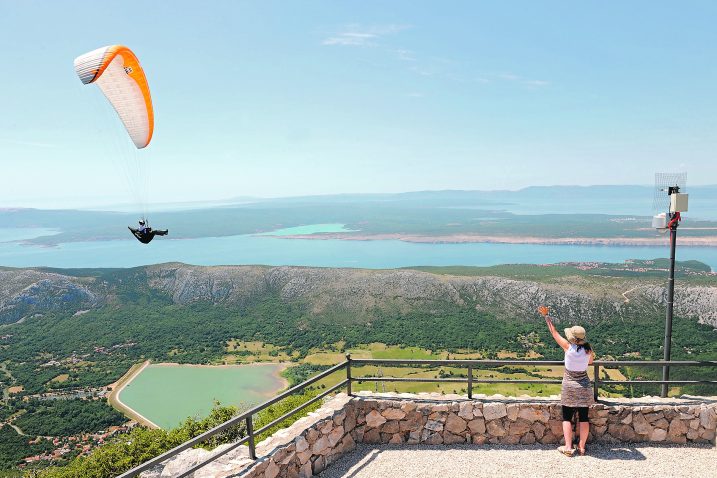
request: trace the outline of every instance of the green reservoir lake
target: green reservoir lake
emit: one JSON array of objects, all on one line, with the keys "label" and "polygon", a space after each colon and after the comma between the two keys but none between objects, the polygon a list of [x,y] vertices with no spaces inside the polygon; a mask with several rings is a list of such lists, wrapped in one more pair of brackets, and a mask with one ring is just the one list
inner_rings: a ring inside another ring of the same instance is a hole
[{"label": "green reservoir lake", "polygon": [[188,416],[204,418],[208,415],[215,401],[219,401],[222,405],[235,405],[245,408],[262,402],[281,391],[287,384],[279,374],[284,367],[280,364],[263,364],[212,366],[165,364],[151,364],[146,367],[127,385],[119,392],[119,400],[125,405],[160,427],[166,429],[175,427]]}]

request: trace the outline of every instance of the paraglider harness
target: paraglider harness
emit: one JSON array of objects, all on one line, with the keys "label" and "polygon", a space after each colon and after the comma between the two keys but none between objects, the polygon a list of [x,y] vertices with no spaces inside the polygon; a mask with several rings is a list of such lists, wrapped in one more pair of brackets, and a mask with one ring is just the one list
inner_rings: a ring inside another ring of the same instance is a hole
[{"label": "paraglider harness", "polygon": [[168,234],[168,230],[153,230],[149,225],[146,219],[143,219],[139,221],[141,228],[133,228],[128,226],[128,228],[137,239],[139,241],[144,244],[148,244],[156,235],[160,236],[164,236]]}]

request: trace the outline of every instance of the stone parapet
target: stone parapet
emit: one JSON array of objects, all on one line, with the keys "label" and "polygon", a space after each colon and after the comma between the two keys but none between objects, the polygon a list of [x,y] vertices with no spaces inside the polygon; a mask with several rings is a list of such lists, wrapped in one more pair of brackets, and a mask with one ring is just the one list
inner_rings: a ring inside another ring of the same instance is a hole
[{"label": "stone parapet", "polygon": [[[357,443],[380,444],[428,444],[432,445],[473,444],[558,444],[562,437],[562,418],[560,405],[555,396],[548,399],[528,397],[478,396],[471,400],[463,396],[432,394],[374,394],[362,392],[351,398],[342,393],[325,403],[323,407],[257,445],[257,454],[262,457],[255,462],[248,459],[245,452],[231,452],[194,474],[194,478],[243,477],[247,478],[308,477],[318,474],[344,454],[354,449]],[[717,426],[717,398],[687,397],[680,399],[663,399],[648,397],[641,399],[605,399],[590,408],[590,440],[605,442],[706,443],[714,443]],[[187,468],[199,459],[197,450],[189,450],[175,457],[147,478],[171,476],[179,461]],[[212,452],[204,452],[206,459]]]}]

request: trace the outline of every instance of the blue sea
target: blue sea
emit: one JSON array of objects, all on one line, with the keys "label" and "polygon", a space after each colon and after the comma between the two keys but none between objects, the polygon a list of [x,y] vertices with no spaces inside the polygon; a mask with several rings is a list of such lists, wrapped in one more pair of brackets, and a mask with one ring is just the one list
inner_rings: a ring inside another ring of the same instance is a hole
[{"label": "blue sea", "polygon": [[[129,237],[125,240],[64,243],[51,247],[21,244],[18,238],[26,239],[33,235],[26,229],[15,235],[7,231],[0,231],[0,236],[12,242],[0,242],[0,266],[31,267],[41,266],[65,268],[130,267],[175,261],[198,265],[233,265],[248,264],[367,268],[376,269],[418,266],[441,266],[452,265],[485,266],[516,263],[541,264],[564,262],[622,262],[628,259],[652,259],[668,256],[668,247],[600,246],[468,243],[464,244],[438,244],[412,243],[395,240],[361,241],[293,239],[282,238],[263,235],[244,235],[190,239],[157,238],[150,245],[144,245]],[[677,260],[699,260],[717,270],[717,247],[678,247]],[[49,232],[41,229],[36,235],[44,235]],[[328,225],[321,225],[325,231]]]}]

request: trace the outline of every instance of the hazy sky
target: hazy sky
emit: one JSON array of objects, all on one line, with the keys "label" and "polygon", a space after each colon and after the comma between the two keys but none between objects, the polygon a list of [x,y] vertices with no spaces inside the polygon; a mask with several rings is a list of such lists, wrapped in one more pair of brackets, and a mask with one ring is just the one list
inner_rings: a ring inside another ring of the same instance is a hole
[{"label": "hazy sky", "polygon": [[239,196],[277,196],[348,192],[386,192],[432,189],[493,189],[558,184],[650,184],[655,171],[687,170],[690,184],[717,184],[717,2],[450,1],[162,1],[52,1],[0,0],[0,182],[0,206],[90,206],[131,200],[126,180],[118,170],[130,142],[94,85],[83,86],[73,72],[74,57],[107,44],[125,44],[136,52],[148,76],[156,117],[154,141],[136,156],[152,165],[149,175],[153,201],[215,199]]}]

